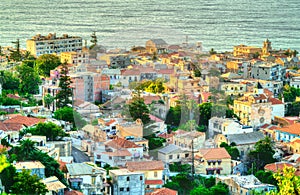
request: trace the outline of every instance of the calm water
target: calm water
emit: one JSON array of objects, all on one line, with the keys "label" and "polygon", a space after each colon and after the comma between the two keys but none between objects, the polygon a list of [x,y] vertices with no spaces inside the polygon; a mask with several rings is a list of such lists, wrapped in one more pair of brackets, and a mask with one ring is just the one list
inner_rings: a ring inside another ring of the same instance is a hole
[{"label": "calm water", "polygon": [[218,51],[232,50],[232,45],[242,44],[261,46],[263,41],[267,38],[271,40],[274,48],[291,48],[300,50],[300,0],[258,0],[254,1],[244,0],[212,0],[208,1],[200,0],[178,1],[170,0],[22,0],[0,0],[0,46],[11,45],[11,41],[20,38],[22,47],[25,47],[25,40],[38,33],[44,34],[55,31],[59,35],[66,33],[81,36],[89,41],[91,32],[96,30],[99,43],[109,48],[115,47],[128,48],[134,45],[142,45],[150,38],[163,38],[169,43],[183,43],[188,35],[188,42],[202,41],[205,49],[214,48]]}]

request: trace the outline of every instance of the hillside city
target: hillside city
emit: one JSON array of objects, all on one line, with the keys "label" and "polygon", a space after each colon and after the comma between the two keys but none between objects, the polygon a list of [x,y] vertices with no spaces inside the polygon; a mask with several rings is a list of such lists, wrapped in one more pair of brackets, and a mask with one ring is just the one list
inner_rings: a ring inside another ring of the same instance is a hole
[{"label": "hillside city", "polygon": [[38,34],[26,40],[26,49],[21,48],[19,38],[9,46],[0,46],[0,194],[97,195],[217,195],[300,194],[300,58],[297,50],[273,48],[270,39],[263,40],[257,46],[239,45],[234,46],[232,51],[218,52],[217,48],[212,48],[207,52],[203,51],[202,42],[190,43],[187,38],[183,44],[169,43],[160,38],[150,39],[142,46],[132,46],[129,50],[121,49],[106,49],[98,40],[95,31],[87,41],[78,36],[64,34],[58,37],[55,33],[46,35]]}]

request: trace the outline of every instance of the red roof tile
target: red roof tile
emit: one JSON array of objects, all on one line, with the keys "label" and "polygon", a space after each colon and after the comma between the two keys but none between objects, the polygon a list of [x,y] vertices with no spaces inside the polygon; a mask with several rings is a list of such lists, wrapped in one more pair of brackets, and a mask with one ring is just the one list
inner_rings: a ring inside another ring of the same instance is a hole
[{"label": "red roof tile", "polygon": [[161,180],[145,180],[145,185],[162,185],[163,183],[163,181]]},{"label": "red roof tile", "polygon": [[277,163],[273,163],[265,165],[264,169],[269,171],[276,172],[282,170],[285,166],[292,167],[294,166],[290,163],[285,163],[275,162]]},{"label": "red roof tile", "polygon": [[153,96],[149,95],[147,96],[143,96],[142,98],[144,99],[144,103],[147,104],[151,104],[153,100],[154,101],[157,101],[161,99],[159,96]]},{"label": "red roof tile", "polygon": [[162,161],[138,161],[136,162],[127,162],[126,165],[125,165],[128,170],[133,171],[140,171],[157,170],[164,170],[164,165]]},{"label": "red roof tile", "polygon": [[113,119],[112,119],[108,122],[104,124],[107,126],[109,126],[115,122],[117,121]]},{"label": "red roof tile", "polygon": [[64,195],[85,195],[83,193],[75,190],[71,190],[73,191],[66,191],[65,190]]},{"label": "red roof tile", "polygon": [[278,128],[276,129],[283,132],[287,132],[293,134],[299,135],[300,133],[300,123],[296,123],[294,124],[280,128]]},{"label": "red roof tile", "polygon": [[150,193],[150,195],[176,195],[178,194],[177,191],[167,188],[160,188],[162,189],[157,189],[153,192]]},{"label": "red roof tile", "polygon": [[105,154],[109,156],[132,156],[132,154],[127,150],[118,150],[114,152],[104,152],[101,154]]},{"label": "red roof tile", "polygon": [[45,119],[36,118],[32,117],[21,116],[17,116],[15,117],[4,121],[5,124],[10,124],[14,123],[15,124],[20,124],[24,125],[28,127],[38,124],[40,122],[44,122],[47,120]]},{"label": "red roof tile", "polygon": [[273,105],[284,104],[281,100],[274,98],[269,98],[269,100],[272,104]]},{"label": "red roof tile", "polygon": [[231,159],[231,157],[228,152],[227,152],[225,148],[212,148],[208,149],[200,149],[199,151],[206,160],[219,159]]},{"label": "red roof tile", "polygon": [[116,138],[116,139],[109,141],[104,145],[117,149],[126,148],[136,148],[143,147],[136,144],[133,142],[120,138]]}]

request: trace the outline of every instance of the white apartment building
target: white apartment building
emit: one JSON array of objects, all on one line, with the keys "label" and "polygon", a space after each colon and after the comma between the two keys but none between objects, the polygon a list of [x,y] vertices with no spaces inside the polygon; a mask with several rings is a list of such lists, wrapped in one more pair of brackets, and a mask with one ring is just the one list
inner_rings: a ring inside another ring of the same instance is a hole
[{"label": "white apartment building", "polygon": [[63,36],[61,37],[56,37],[56,33],[52,34],[53,33],[49,33],[47,36],[43,36],[40,34],[38,34],[34,36],[26,41],[26,49],[33,55],[37,57],[44,54],[52,54],[54,53],[59,54],[62,52],[66,52],[77,51],[82,49],[82,38],[77,36],[70,36],[67,34],[63,34]]}]

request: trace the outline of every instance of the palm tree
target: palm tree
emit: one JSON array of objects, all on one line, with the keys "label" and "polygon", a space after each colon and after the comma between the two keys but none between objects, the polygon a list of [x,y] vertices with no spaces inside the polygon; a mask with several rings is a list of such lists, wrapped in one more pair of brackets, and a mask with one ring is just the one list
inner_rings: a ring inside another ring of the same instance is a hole
[{"label": "palm tree", "polygon": [[37,150],[35,146],[35,142],[29,139],[26,139],[19,142],[21,143],[20,150],[20,157],[21,155],[23,159],[29,158],[30,154],[31,154],[35,151]]}]

